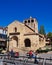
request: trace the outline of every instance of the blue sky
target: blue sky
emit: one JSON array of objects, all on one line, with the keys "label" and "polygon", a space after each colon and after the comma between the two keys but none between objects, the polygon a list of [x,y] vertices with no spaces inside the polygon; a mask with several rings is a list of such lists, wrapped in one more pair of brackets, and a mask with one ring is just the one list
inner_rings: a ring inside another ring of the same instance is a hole
[{"label": "blue sky", "polygon": [[38,26],[39,24],[38,28],[40,28],[40,25],[44,25],[46,33],[51,32],[52,32],[52,0],[0,0],[0,26],[4,26],[4,27],[11,23],[12,21],[17,20],[21,21],[21,22],[25,19],[29,18],[31,15],[33,18],[37,18],[38,22]]}]

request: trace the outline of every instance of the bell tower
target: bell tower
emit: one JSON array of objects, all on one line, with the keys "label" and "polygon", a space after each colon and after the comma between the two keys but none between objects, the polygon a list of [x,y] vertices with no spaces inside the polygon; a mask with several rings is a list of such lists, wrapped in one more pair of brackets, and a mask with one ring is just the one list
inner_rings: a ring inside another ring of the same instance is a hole
[{"label": "bell tower", "polygon": [[36,19],[37,18],[32,18],[31,15],[29,19],[24,20],[24,24],[28,26],[33,29],[37,34],[38,32],[38,23]]}]

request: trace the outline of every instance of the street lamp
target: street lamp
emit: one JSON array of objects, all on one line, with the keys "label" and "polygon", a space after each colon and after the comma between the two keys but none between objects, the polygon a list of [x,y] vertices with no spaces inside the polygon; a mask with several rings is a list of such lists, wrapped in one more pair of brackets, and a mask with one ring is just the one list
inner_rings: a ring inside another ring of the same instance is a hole
[{"label": "street lamp", "polygon": [[10,39],[8,35],[7,40],[7,52],[9,52],[9,43]]}]

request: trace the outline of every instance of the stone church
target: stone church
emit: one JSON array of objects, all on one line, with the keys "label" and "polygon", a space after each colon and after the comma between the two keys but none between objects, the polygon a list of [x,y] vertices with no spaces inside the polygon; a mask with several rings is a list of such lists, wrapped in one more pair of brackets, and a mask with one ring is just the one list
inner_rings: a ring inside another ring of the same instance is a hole
[{"label": "stone church", "polygon": [[[8,35],[10,39],[9,44],[9,52],[12,48],[14,51],[26,51],[33,50],[34,51],[41,47],[44,47],[45,45],[45,37],[42,35],[38,33],[38,23],[36,19],[37,18],[33,18],[31,17],[23,21],[23,23],[21,22],[16,20],[14,21],[6,27],[7,29],[7,35]],[[8,48],[8,44],[7,42],[7,46]]]}]

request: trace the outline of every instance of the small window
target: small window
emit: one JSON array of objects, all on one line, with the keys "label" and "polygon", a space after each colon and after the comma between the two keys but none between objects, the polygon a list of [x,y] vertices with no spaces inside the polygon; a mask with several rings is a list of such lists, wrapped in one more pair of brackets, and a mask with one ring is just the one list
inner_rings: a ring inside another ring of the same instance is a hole
[{"label": "small window", "polygon": [[31,21],[32,22],[34,22],[33,18]]},{"label": "small window", "polygon": [[17,28],[15,26],[15,32],[17,32]]}]

